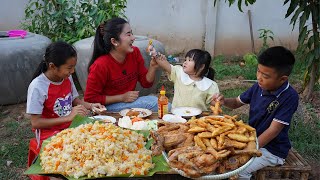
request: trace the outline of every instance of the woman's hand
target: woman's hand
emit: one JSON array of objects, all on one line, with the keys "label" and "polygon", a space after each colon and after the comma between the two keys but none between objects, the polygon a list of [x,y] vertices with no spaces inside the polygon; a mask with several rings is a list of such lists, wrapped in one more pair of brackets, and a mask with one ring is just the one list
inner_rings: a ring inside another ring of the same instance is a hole
[{"label": "woman's hand", "polygon": [[139,96],[139,91],[128,91],[128,92],[122,95],[122,101],[125,102],[134,102]]}]

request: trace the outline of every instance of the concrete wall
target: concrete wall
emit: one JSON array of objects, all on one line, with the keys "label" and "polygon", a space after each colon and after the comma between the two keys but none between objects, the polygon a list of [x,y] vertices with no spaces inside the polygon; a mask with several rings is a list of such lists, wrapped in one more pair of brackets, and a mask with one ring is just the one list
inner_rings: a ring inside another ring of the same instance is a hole
[{"label": "concrete wall", "polygon": [[[259,0],[252,6],[247,7],[243,6],[244,13],[239,12],[236,4],[230,7],[222,0],[213,8],[213,0],[128,0],[126,13],[135,35],[146,35],[156,39],[164,43],[167,53],[171,54],[184,53],[193,48],[203,48],[207,50],[212,54],[218,54],[237,55],[251,52],[251,41],[247,11],[251,9],[252,15],[252,26],[256,52],[261,48],[261,42],[259,39],[258,29],[263,28],[273,30],[275,41],[270,43],[270,45],[283,45],[291,49],[296,48],[298,32],[297,28],[292,32],[292,27],[290,24],[290,18],[284,19],[288,5],[283,6],[283,0],[277,0],[269,1]],[[17,29],[24,16],[24,9],[28,0],[1,0],[0,13],[0,30]]]},{"label": "concrete wall", "polygon": [[24,10],[28,2],[28,0],[0,0],[0,31],[4,31],[12,29],[18,29],[21,21],[24,17]]},{"label": "concrete wall", "polygon": [[258,1],[252,6],[247,7],[243,5],[243,13],[239,11],[236,4],[230,7],[227,3],[220,2],[218,10],[216,32],[216,39],[215,46],[216,54],[242,54],[245,52],[251,52],[251,42],[249,21],[248,14],[248,10],[251,10],[252,18],[252,25],[256,51],[259,51],[262,43],[259,39],[259,29],[271,29],[274,33],[274,42],[269,41],[269,45],[282,45],[292,49],[296,48],[298,33],[298,27],[293,32],[290,23],[290,18],[284,19],[288,5],[283,6],[283,1],[278,0],[270,1]]},{"label": "concrete wall", "polygon": [[203,48],[204,46],[203,41],[205,34],[206,13],[208,0],[202,0],[198,1],[190,0],[128,0],[126,15],[128,18],[135,34],[140,34],[153,37],[159,40],[165,44],[167,53],[185,52],[192,48]]}]

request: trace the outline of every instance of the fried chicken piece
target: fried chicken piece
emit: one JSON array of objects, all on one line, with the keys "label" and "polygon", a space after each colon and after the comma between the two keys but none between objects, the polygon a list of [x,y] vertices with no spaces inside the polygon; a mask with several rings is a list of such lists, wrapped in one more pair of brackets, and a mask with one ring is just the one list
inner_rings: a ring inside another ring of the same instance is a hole
[{"label": "fried chicken piece", "polygon": [[173,135],[165,135],[164,137],[164,141],[163,145],[165,148],[169,148],[173,146],[175,146],[181,143],[186,140],[186,137],[180,134],[175,134]]},{"label": "fried chicken piece", "polygon": [[207,174],[209,174],[215,171],[217,168],[218,166],[219,168],[220,164],[218,161],[209,166],[205,167],[204,167],[201,169],[202,173]]},{"label": "fried chicken piece", "polygon": [[178,148],[171,150],[168,152],[169,160],[169,161],[176,160],[178,159],[178,155],[183,153],[195,151],[193,152],[202,152],[201,148],[196,146],[191,146],[193,147],[186,147]]},{"label": "fried chicken piece", "polygon": [[161,152],[165,150],[165,148],[163,147],[164,141],[164,136],[161,136],[158,132],[154,131],[151,131],[151,135],[154,140],[153,144],[151,148],[152,152],[152,155],[159,155],[163,153]]},{"label": "fried chicken piece", "polygon": [[239,160],[239,156],[233,156],[227,159],[228,160],[223,161],[225,169],[228,170],[232,170],[236,169],[242,165]]},{"label": "fried chicken piece", "polygon": [[174,161],[169,161],[169,166],[175,168],[176,168],[185,172],[187,176],[194,178],[198,177],[202,176],[201,175],[200,171],[196,167],[191,164],[186,165],[176,160],[172,160]]},{"label": "fried chicken piece", "polygon": [[211,154],[206,154],[202,153],[201,155],[194,158],[193,161],[197,167],[201,168],[205,167],[210,166],[216,162],[218,160]]},{"label": "fried chicken piece", "polygon": [[178,124],[165,122],[164,121],[162,122],[158,122],[158,128],[157,132],[163,135],[168,134],[170,131],[177,130],[181,127]]},{"label": "fried chicken piece", "polygon": [[194,135],[189,133],[185,133],[183,134],[186,138],[186,140],[184,142],[177,145],[177,148],[183,147],[187,147],[194,146],[195,142],[194,144],[193,138],[194,140]]},{"label": "fried chicken piece", "polygon": [[139,111],[129,110],[126,114],[126,116],[132,117],[135,116],[135,117],[139,116],[140,112]]}]

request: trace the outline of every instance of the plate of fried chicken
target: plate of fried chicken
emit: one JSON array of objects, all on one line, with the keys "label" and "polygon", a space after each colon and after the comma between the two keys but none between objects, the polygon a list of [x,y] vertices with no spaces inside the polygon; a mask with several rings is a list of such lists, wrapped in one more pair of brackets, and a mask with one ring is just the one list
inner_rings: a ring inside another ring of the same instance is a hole
[{"label": "plate of fried chicken", "polygon": [[189,178],[206,179],[224,179],[236,175],[246,168],[253,160],[256,156],[261,156],[261,153],[258,149],[256,134],[255,129],[241,121],[236,120],[237,116],[229,116],[208,116],[197,119],[193,118],[186,123],[180,123],[158,122],[158,130],[151,133],[152,136],[155,141],[152,147],[153,153],[155,155],[163,154],[170,167],[181,175]]}]

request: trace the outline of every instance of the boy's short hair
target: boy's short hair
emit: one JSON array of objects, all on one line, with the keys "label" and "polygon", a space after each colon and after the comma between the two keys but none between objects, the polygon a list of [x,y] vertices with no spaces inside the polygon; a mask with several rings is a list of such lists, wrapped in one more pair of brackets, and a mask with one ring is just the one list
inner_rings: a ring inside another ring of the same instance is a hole
[{"label": "boy's short hair", "polygon": [[274,68],[278,74],[278,75],[282,76],[284,75],[288,76],[290,75],[293,68],[295,62],[295,58],[293,54],[287,49],[281,46],[277,46],[269,48],[260,54],[258,58],[258,63],[265,66],[272,68]]}]

